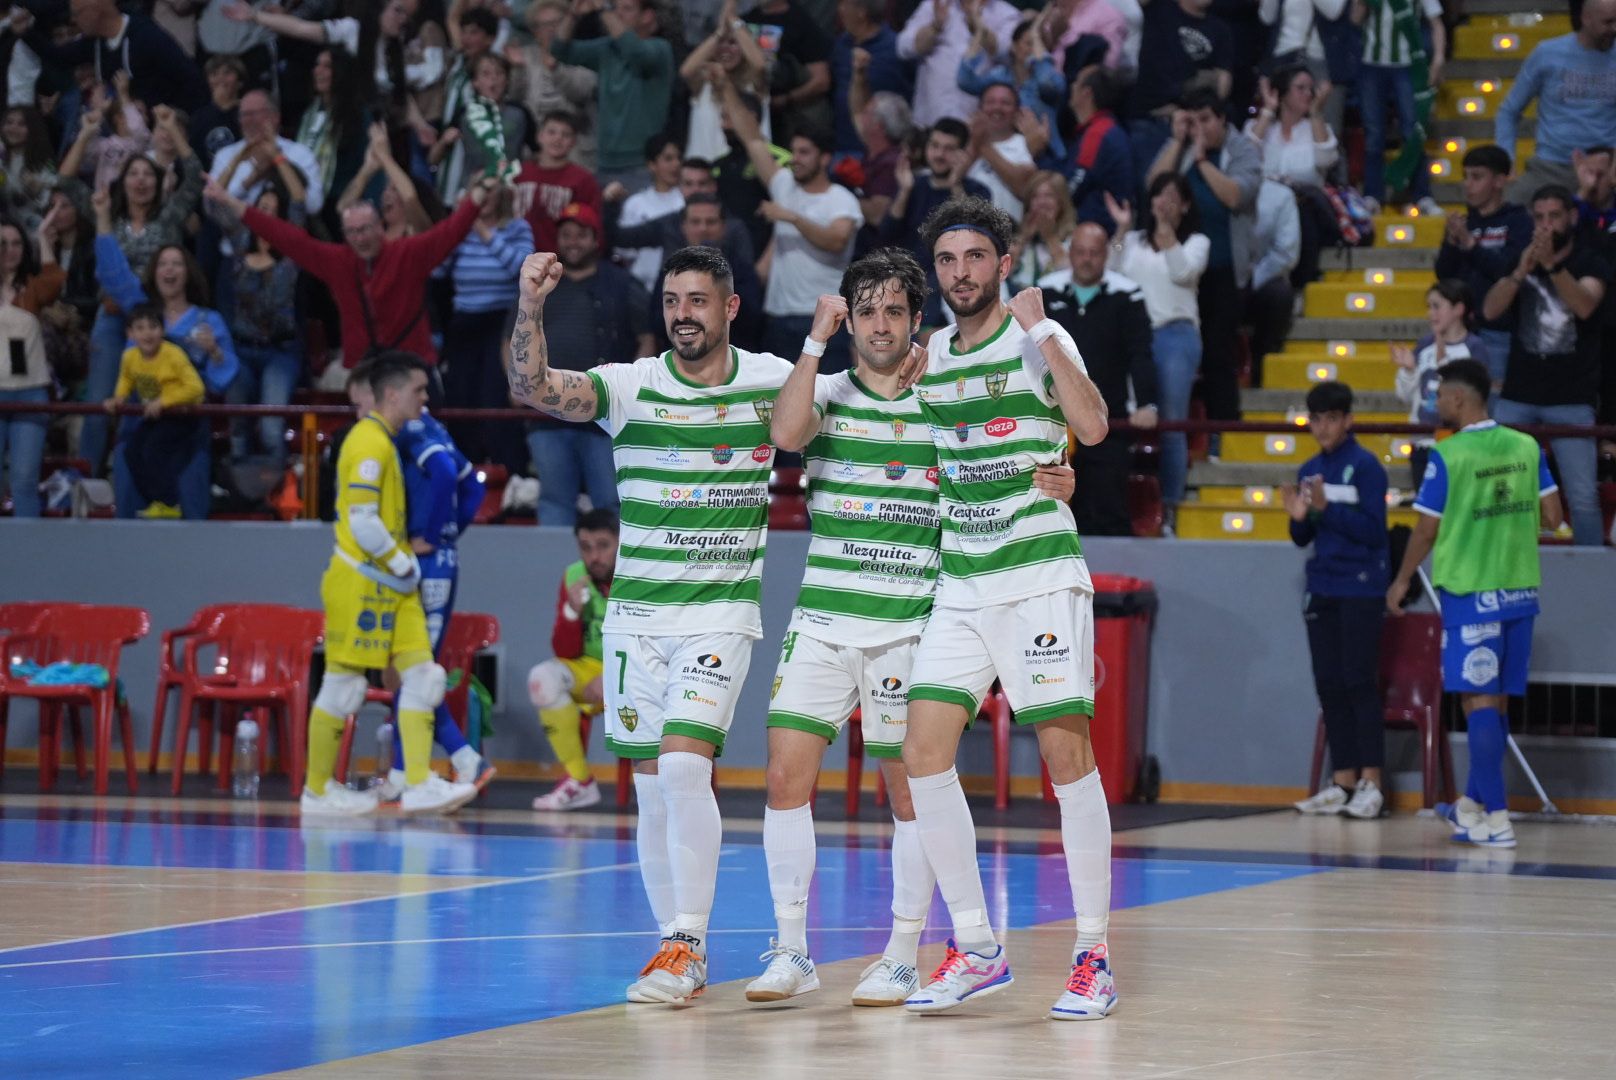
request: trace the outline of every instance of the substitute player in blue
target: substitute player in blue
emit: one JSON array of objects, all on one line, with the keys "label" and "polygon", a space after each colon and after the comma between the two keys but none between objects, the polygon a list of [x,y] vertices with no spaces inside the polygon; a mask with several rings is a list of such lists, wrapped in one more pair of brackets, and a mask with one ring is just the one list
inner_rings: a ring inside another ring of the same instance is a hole
[{"label": "substitute player in blue", "polygon": [[[471,523],[483,499],[484,485],[441,424],[424,410],[419,418],[405,424],[395,437],[405,483],[408,537],[421,566],[420,597],[425,611],[429,638],[436,656],[453,609],[458,573],[457,539]],[[496,771],[470,746],[445,704],[439,702],[434,715],[434,741],[449,754],[457,782],[485,787]],[[348,396],[363,416],[371,406],[367,364],[360,364],[349,374]],[[394,739],[394,763],[381,793],[383,801],[397,800],[404,787],[402,742]]]},{"label": "substitute player in blue", "polygon": [[1512,849],[1517,843],[1507,808],[1503,763],[1507,742],[1507,696],[1525,694],[1541,572],[1538,545],[1539,528],[1556,529],[1562,520],[1560,501],[1543,452],[1533,438],[1489,420],[1487,406],[1492,383],[1485,365],[1473,360],[1458,360],[1438,369],[1437,408],[1441,424],[1459,431],[1433,448],[1414,507],[1421,514],[1401,566],[1386,595],[1388,611],[1398,616],[1413,577],[1427,553],[1433,553],[1433,578],[1442,605],[1444,688],[1459,695],[1468,726],[1470,765],[1466,794],[1445,811],[1457,841]]}]

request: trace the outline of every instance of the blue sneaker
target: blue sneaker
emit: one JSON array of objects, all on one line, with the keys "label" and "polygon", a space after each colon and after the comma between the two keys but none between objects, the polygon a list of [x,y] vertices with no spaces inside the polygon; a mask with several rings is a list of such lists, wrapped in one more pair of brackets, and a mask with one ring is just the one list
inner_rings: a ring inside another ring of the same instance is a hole
[{"label": "blue sneaker", "polygon": [[1480,823],[1485,816],[1485,808],[1467,796],[1462,796],[1454,803],[1437,803],[1434,809],[1437,816],[1446,822],[1456,834]]},{"label": "blue sneaker", "polygon": [[1113,976],[1108,963],[1106,946],[1102,944],[1080,953],[1075,957],[1071,976],[1062,995],[1051,1008],[1050,1017],[1057,1020],[1089,1020],[1105,1018],[1115,1006],[1118,999]]},{"label": "blue sneaker", "polygon": [[997,945],[991,954],[959,951],[950,938],[944,961],[933,973],[929,982],[906,999],[904,1005],[908,1011],[916,1013],[933,1013],[955,1008],[974,996],[984,996],[1007,987],[1013,980],[1004,946]]}]

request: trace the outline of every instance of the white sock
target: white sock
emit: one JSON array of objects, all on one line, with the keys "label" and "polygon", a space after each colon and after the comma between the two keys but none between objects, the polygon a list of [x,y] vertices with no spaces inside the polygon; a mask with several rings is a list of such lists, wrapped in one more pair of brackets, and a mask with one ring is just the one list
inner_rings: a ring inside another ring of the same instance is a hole
[{"label": "white sock", "polygon": [[1111,823],[1098,769],[1076,781],[1053,788],[1060,805],[1062,840],[1073,898],[1077,933],[1075,951],[1080,952],[1106,942],[1111,886]]},{"label": "white sock", "polygon": [[673,933],[674,895],[667,843],[667,814],[657,774],[635,772],[633,776],[638,812],[636,837],[638,858],[642,880],[653,916],[663,937]]},{"label": "white sock", "polygon": [[689,938],[696,954],[705,956],[705,939],[714,896],[722,830],[721,819],[712,787],[713,762],[704,756],[686,751],[662,754],[659,759],[660,786],[667,811],[667,844],[673,885],[675,933]]},{"label": "white sock", "polygon": [[816,859],[816,844],[811,805],[806,804],[789,810],[765,809],[763,837],[771,894],[779,929],[779,941],[784,946],[806,952],[807,902]]},{"label": "white sock", "polygon": [[476,767],[481,759],[477,751],[468,744],[457,751],[449,758],[457,776],[463,774],[468,773]]},{"label": "white sock", "polygon": [[924,777],[909,776],[919,838],[952,917],[956,946],[963,951],[993,953],[996,942],[988,919],[980,871],[977,864],[974,823],[955,769],[951,768],[946,772]]},{"label": "white sock", "polygon": [[912,967],[916,966],[919,942],[936,885],[936,876],[922,846],[916,822],[894,819],[895,831],[891,851],[893,883],[893,930],[883,954]]},{"label": "white sock", "polygon": [[388,782],[400,788],[405,787],[407,782],[405,770],[400,769],[390,769],[388,775]]}]

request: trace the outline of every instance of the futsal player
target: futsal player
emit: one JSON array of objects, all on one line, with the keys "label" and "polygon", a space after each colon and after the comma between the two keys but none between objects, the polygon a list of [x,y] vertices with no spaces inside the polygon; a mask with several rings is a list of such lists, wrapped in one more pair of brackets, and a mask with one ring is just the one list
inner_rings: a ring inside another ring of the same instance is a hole
[{"label": "futsal player", "polygon": [[974,823],[954,767],[960,736],[997,678],[1019,723],[1034,727],[1060,806],[1063,848],[1074,901],[1077,934],[1070,978],[1049,1012],[1054,1019],[1095,1019],[1109,1014],[1117,999],[1105,945],[1110,899],[1110,821],[1088,732],[1094,696],[1092,586],[1069,507],[1040,495],[1031,484],[1035,468],[1062,460],[1069,426],[1085,446],[1099,443],[1108,433],[1107,408],[1067,333],[1044,315],[1041,290],[1027,288],[1005,305],[999,291],[1011,268],[1012,219],[986,200],[966,196],[943,204],[926,219],[920,237],[932,255],[942,297],[958,320],[929,339],[927,370],[915,389],[938,453],[942,528],[940,574],[933,610],[917,651],[909,691],[909,725],[902,752],[920,838],[952,917],[954,937],[929,983],[906,999],[908,1010],[924,1013],[946,1010],[1011,984],[1009,961],[991,926],[976,856]]},{"label": "futsal player", "polygon": [[[441,424],[424,408],[420,416],[405,423],[394,438],[404,479],[409,543],[421,566],[420,596],[434,656],[438,655],[453,609],[458,577],[458,538],[472,523],[484,497],[484,485]],[[434,741],[449,755],[456,781],[484,788],[497,771],[470,745],[444,702],[434,709]],[[347,387],[349,398],[363,419],[374,407],[374,395],[369,386],[370,361],[352,368]],[[402,739],[393,739],[393,765],[379,793],[382,803],[399,801],[406,782]]]},{"label": "futsal player", "polygon": [[1491,380],[1485,365],[1469,359],[1451,362],[1438,369],[1437,408],[1441,425],[1458,431],[1433,447],[1414,506],[1420,514],[1400,569],[1387,591],[1387,610],[1398,616],[1414,575],[1427,554],[1432,554],[1433,582],[1438,591],[1443,625],[1443,689],[1458,694],[1467,723],[1470,763],[1466,794],[1455,804],[1441,808],[1453,828],[1455,840],[1488,847],[1514,848],[1517,840],[1508,814],[1503,765],[1508,740],[1507,699],[1526,692],[1533,623],[1539,609],[1541,570],[1538,545],[1539,529],[1556,530],[1562,521],[1561,503],[1543,451],[1532,437],[1500,425],[1487,417]]},{"label": "futsal player", "polygon": [[365,699],[365,670],[393,667],[401,677],[397,729],[405,758],[406,784],[400,807],[405,814],[450,812],[476,795],[472,784],[448,783],[429,770],[434,710],[444,697],[446,675],[434,661],[419,591],[422,570],[407,537],[404,482],[394,437],[408,422],[419,417],[427,399],[427,369],[420,359],[407,353],[390,353],[373,360],[369,378],[375,406],[352,430],[342,445],[337,468],[336,546],[320,586],[325,612],[325,672],[310,715],[307,775],[300,805],[305,814],[362,815],[377,809],[376,792],[355,792],[331,781],[346,716],[358,711]]},{"label": "futsal player", "polygon": [[603,706],[602,631],[619,542],[619,521],[616,512],[598,508],[579,515],[573,530],[581,559],[565,568],[552,633],[553,657],[533,666],[528,675],[528,692],[548,740],[566,774],[552,791],[533,800],[533,809],[543,811],[579,810],[600,803],[600,790],[591,773],[581,735],[580,706]]},{"label": "futsal player", "polygon": [[542,323],[545,300],[563,274],[554,253],[536,252],[524,261],[507,373],[513,398],[561,420],[597,423],[611,435],[621,498],[621,540],[603,627],[607,745],[633,762],[639,809],[637,844],[642,878],[662,939],[658,950],[626,992],[630,1002],[682,1003],[703,992],[707,982],[706,939],[716,880],[722,825],[712,786],[713,758],[721,751],[761,625],[759,602],[772,452],[768,426],[775,398],[793,365],[779,357],[740,350],[729,344],[729,326],[740,308],[729,264],[717,249],[690,246],[674,253],[663,266],[662,305],[671,351],[628,364],[607,364],[584,373],[551,368]]},{"label": "futsal player", "polygon": [[[764,844],[779,934],[765,954],[769,966],[745,991],[751,1001],[778,1001],[818,989],[818,977],[806,945],[807,903],[817,854],[810,798],[827,748],[859,708],[865,752],[879,761],[894,815],[892,933],[880,959],[867,968],[852,995],[854,1006],[899,1006],[917,987],[916,954],[936,881],[920,844],[901,758],[913,653],[932,606],[938,565],[937,458],[914,392],[900,386],[900,369],[910,356],[926,296],[925,273],[907,252],[890,248],[858,259],[843,275],[839,296],[820,296],[808,340],[775,405],[771,428],[774,445],[788,451],[804,450],[809,485],[812,532],[805,576],[781,652],[771,695]],[[845,320],[852,340],[854,370],[818,375],[820,353]],[[1063,467],[1036,479],[1063,502],[1072,495],[1072,471]]]}]

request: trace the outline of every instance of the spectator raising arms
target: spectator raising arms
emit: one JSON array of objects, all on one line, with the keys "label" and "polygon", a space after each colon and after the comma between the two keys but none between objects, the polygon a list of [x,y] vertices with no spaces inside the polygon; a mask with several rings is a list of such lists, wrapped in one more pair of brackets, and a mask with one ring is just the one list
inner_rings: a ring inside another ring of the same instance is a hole
[{"label": "spectator raising arms", "polygon": [[0,130],[0,140],[3,144],[3,178],[0,183],[5,213],[28,230],[36,230],[46,212],[57,177],[56,162],[45,118],[36,107],[28,106],[7,108]]},{"label": "spectator raising arms", "polygon": [[[763,101],[768,101],[767,71],[769,62],[746,23],[735,16],[734,0],[726,0],[725,7],[713,32],[692,50],[678,71],[691,96],[689,132],[685,148],[686,155],[708,158],[720,158],[727,150],[720,113],[720,82],[725,78]],[[765,108],[764,131],[767,138],[771,130]]]},{"label": "spectator raising arms", "polygon": [[1077,221],[1065,180],[1059,173],[1045,171],[1034,174],[1027,188],[1026,212],[1021,222],[1019,235],[1011,253],[1013,257],[1010,287],[1013,292],[1036,285],[1051,271],[1068,269],[1071,264],[1067,248]]},{"label": "spectator raising arms", "polygon": [[833,41],[831,54],[832,104],[838,154],[858,153],[860,148],[856,120],[861,110],[861,102],[880,92],[896,93],[907,105],[913,100],[914,90],[911,66],[899,61],[897,35],[885,21],[887,5],[885,0],[839,0],[836,8],[844,31]]},{"label": "spectator raising arms", "polygon": [[967,118],[976,110],[976,96],[961,89],[958,84],[959,65],[978,36],[979,28],[986,28],[982,38],[987,53],[997,60],[1006,52],[1021,15],[1007,0],[925,0],[916,8],[898,36],[897,54],[901,60],[918,63],[915,88],[915,123],[930,127],[943,118]]},{"label": "spectator raising arms", "polygon": [[[108,205],[110,234],[133,275],[142,275],[159,248],[184,244],[186,221],[195,210],[202,186],[202,169],[195,155],[190,152],[188,138],[172,110],[162,105],[155,112],[158,124],[169,128],[177,146],[181,148],[180,184],[170,197],[163,197],[158,169],[149,159],[139,156],[128,158],[111,190]],[[127,341],[122,310],[111,297],[103,305],[92,328],[86,393],[92,401],[104,399],[112,390]],[[81,433],[80,453],[99,475],[107,446],[107,422],[103,417],[86,417]]]},{"label": "spectator raising arms", "polygon": [[1318,85],[1308,67],[1293,65],[1276,70],[1271,80],[1260,80],[1263,104],[1260,114],[1246,123],[1245,135],[1260,148],[1264,176],[1294,189],[1301,222],[1301,257],[1292,280],[1299,287],[1317,279],[1320,250],[1340,236],[1335,214],[1323,190],[1340,157],[1336,136],[1324,119],[1324,105],[1331,92],[1328,81]]},{"label": "spectator raising arms", "polygon": [[1008,54],[1003,62],[996,62],[988,49],[989,30],[980,23],[969,51],[961,61],[957,76],[959,88],[967,93],[981,96],[993,84],[1003,84],[1014,88],[1021,109],[1030,111],[1043,129],[1043,138],[1050,161],[1065,163],[1065,147],[1057,129],[1056,111],[1066,95],[1066,78],[1044,45],[1043,29],[1048,12],[1043,17],[1020,21],[1013,33]]},{"label": "spectator raising arms", "polygon": [[527,107],[531,115],[541,118],[556,112],[565,112],[576,117],[577,137],[572,154],[573,162],[587,169],[594,169],[597,158],[596,105],[598,77],[590,68],[559,62],[552,50],[561,24],[567,19],[568,5],[562,0],[535,0],[526,8],[526,20],[533,44],[507,46],[505,55],[517,68],[514,77],[516,95]]},{"label": "spectator raising arms", "polygon": [[[559,62],[579,64],[599,74],[598,107],[600,137],[596,178],[604,184],[618,179],[633,193],[648,183],[641,156],[645,140],[662,128],[667,116],[674,74],[674,54],[668,42],[657,36],[659,12],[655,0],[615,0],[608,8],[599,0],[576,0],[570,14],[560,23],[552,50]],[[581,42],[573,38],[576,18],[588,13],[598,13],[606,36]]]}]

